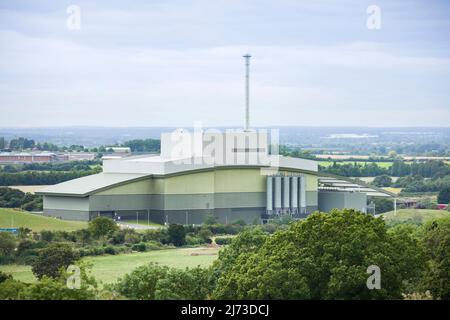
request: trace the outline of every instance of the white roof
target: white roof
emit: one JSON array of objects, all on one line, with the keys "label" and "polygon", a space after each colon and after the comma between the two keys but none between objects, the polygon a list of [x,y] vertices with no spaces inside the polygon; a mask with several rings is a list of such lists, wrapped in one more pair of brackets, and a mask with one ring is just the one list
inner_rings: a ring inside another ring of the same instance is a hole
[{"label": "white roof", "polygon": [[359,192],[367,194],[368,196],[381,197],[391,197],[396,196],[389,192],[379,188],[372,186],[366,184],[346,177],[325,176],[321,176],[318,178],[319,182],[319,190],[328,191],[355,192]]},{"label": "white roof", "polygon": [[65,182],[50,186],[44,189],[39,190],[36,194],[51,195],[78,196],[86,196],[94,192],[97,192],[103,189],[142,178],[146,176],[145,174],[135,174],[113,173],[100,173],[71,180]]}]

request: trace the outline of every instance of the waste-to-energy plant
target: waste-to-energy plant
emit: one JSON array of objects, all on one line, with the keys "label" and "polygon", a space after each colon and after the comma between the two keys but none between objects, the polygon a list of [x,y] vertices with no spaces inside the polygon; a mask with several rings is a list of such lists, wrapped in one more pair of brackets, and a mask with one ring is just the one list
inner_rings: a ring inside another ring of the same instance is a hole
[{"label": "waste-to-energy plant", "polygon": [[328,211],[334,208],[352,208],[367,212],[367,196],[393,196],[390,193],[337,177],[323,176],[318,173],[318,162],[310,160],[280,156],[276,153],[278,143],[275,132],[249,129],[248,69],[250,56],[246,54],[246,117],[244,130],[196,130],[192,132],[180,130],[161,134],[161,151],[159,155],[143,155],[103,160],[103,172],[54,185],[37,192],[44,197],[44,214],[74,220],[89,220],[100,215],[122,220],[136,220],[163,223],[200,224],[210,215],[214,215],[223,224],[242,219],[249,223],[286,215],[302,218],[317,210]]}]

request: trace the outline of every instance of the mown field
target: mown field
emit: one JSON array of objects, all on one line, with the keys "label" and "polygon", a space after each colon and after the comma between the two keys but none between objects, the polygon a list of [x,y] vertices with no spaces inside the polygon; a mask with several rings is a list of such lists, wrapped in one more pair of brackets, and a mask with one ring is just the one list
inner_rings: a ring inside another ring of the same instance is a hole
[{"label": "mown field", "polygon": [[42,230],[68,231],[72,231],[88,227],[87,226],[87,222],[62,220],[54,218],[42,216],[21,211],[12,209],[0,208],[0,228],[14,228],[25,227],[29,228],[33,231],[38,232]]},{"label": "mown field", "polygon": [[[119,278],[132,271],[139,266],[154,262],[176,268],[181,268],[201,266],[204,267],[211,265],[213,261],[217,258],[218,248],[212,248],[200,247],[198,248],[191,248],[171,249],[157,250],[140,253],[135,253],[116,255],[108,255],[93,257],[87,257],[83,260],[92,264],[91,274],[95,277],[97,281],[104,283],[110,283],[114,282]],[[16,279],[25,282],[32,282],[36,280],[31,270],[31,266],[17,265],[0,265],[0,270],[10,274]]]},{"label": "mown field", "polygon": [[388,225],[393,225],[401,223],[410,223],[418,225],[422,224],[430,220],[440,218],[450,218],[450,212],[445,210],[421,209],[399,209],[396,214],[392,211],[383,214],[385,220]]}]

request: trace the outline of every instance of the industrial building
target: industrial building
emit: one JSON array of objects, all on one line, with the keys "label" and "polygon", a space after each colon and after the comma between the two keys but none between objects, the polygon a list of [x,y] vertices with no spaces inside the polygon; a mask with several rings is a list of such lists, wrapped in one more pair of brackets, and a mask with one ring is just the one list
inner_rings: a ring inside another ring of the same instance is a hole
[{"label": "industrial building", "polygon": [[209,215],[214,215],[223,223],[231,222],[242,219],[249,223],[286,215],[298,218],[304,217],[317,210],[328,211],[333,208],[353,208],[366,212],[367,196],[390,196],[389,193],[346,181],[319,175],[317,161],[286,157],[270,153],[269,133],[253,131],[240,131],[220,133],[175,131],[161,134],[161,155],[145,155],[103,160],[103,172],[98,174],[72,180],[49,187],[38,192],[44,196],[44,214],[74,220],[88,220],[101,215],[123,220],[135,220],[165,223],[199,224]]},{"label": "industrial building", "polygon": [[249,54],[246,58],[246,108],[244,129],[221,132],[214,130],[195,130],[191,132],[179,130],[161,135],[161,154],[103,158],[103,173],[72,180],[49,187],[38,192],[44,199],[44,214],[72,220],[89,220],[97,216],[108,216],[115,219],[149,221],[160,223],[200,224],[210,215],[216,216],[221,223],[229,223],[241,219],[249,223],[262,221],[287,215],[297,218],[305,217],[316,210],[327,211],[333,208],[352,208],[366,212],[367,196],[392,196],[388,193],[334,178],[323,177],[318,172],[318,162],[310,160],[280,156],[276,151],[279,143],[273,132],[250,130],[249,125]]}]

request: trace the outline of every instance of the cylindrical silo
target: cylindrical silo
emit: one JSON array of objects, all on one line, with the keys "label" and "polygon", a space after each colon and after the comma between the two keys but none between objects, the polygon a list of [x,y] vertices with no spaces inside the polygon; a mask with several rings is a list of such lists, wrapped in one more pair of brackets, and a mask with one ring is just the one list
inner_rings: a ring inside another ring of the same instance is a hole
[{"label": "cylindrical silo", "polygon": [[300,181],[299,186],[299,200],[300,212],[302,213],[306,213],[306,180],[305,176],[301,176],[299,180]]},{"label": "cylindrical silo", "polygon": [[272,211],[273,209],[273,177],[271,176],[267,176],[266,185],[267,183],[266,192],[266,210],[268,211]]},{"label": "cylindrical silo", "polygon": [[291,194],[290,198],[291,204],[290,206],[294,213],[297,212],[298,204],[298,178],[297,176],[293,176],[292,178],[291,176]]},{"label": "cylindrical silo", "polygon": [[275,185],[274,200],[274,204],[275,210],[280,209],[281,209],[282,205],[282,195],[281,180],[281,176],[276,176],[274,179]]},{"label": "cylindrical silo", "polygon": [[290,209],[290,177],[288,176],[284,176],[283,179],[283,209],[288,210]]}]

